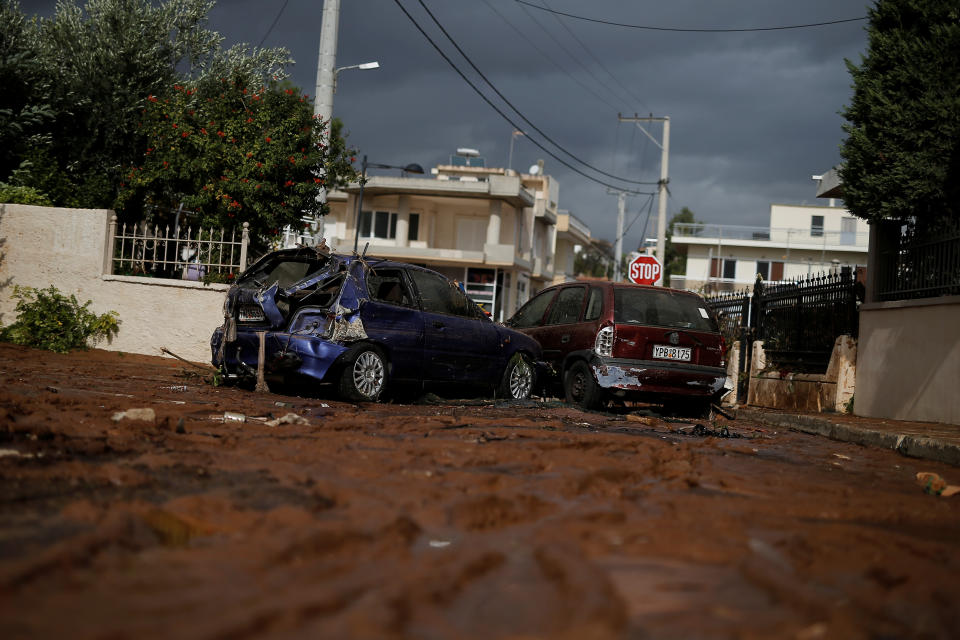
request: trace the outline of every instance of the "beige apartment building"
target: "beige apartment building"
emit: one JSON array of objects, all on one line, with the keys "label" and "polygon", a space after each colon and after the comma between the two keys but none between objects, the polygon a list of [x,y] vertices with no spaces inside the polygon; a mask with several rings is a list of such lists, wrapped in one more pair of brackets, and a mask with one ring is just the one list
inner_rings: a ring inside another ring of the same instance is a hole
[{"label": "beige apartment building", "polygon": [[558,212],[559,185],[547,174],[523,174],[500,168],[486,168],[479,157],[452,156],[450,164],[434,167],[428,176],[369,176],[363,190],[361,213],[356,212],[361,189],[358,183],[328,195],[331,211],[323,223],[323,235],[331,248],[342,253],[353,252],[355,239],[360,253],[366,248],[367,255],[423,265],[463,283],[466,292],[497,320],[509,318],[530,296],[546,286],[572,278],[574,246],[589,243],[589,228],[567,212]]}]

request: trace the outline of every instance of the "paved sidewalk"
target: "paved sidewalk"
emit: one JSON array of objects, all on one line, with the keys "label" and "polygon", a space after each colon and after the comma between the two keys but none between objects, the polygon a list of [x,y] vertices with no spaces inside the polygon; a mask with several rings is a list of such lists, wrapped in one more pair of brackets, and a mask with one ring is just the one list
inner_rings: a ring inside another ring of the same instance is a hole
[{"label": "paved sidewalk", "polygon": [[898,421],[829,413],[794,413],[778,410],[741,406],[736,409],[737,418],[752,420],[770,425],[828,437],[832,439],[885,448],[893,449],[907,456],[937,461],[960,466],[960,425]]}]

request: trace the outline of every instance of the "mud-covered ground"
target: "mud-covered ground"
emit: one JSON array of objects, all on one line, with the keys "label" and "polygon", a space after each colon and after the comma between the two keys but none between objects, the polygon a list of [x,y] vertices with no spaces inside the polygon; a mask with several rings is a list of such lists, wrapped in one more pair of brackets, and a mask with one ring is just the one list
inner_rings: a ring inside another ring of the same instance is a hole
[{"label": "mud-covered ground", "polygon": [[[811,436],[725,420],[702,428],[643,415],[584,413],[553,401],[512,404],[450,402],[406,405],[364,405],[213,387],[178,360],[96,351],[59,355],[0,344],[0,638],[586,638],[950,638],[960,634],[960,499],[926,495],[914,480],[918,471],[934,471],[956,484],[960,469]],[[726,427],[735,438],[714,437]],[[291,413],[290,422],[266,423]],[[142,420],[134,409],[153,409]]]}]

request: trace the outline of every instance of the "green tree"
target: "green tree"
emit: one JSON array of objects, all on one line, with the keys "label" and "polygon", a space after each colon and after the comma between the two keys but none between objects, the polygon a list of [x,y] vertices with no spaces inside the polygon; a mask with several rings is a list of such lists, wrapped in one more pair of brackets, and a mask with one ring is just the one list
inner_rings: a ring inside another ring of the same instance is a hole
[{"label": "green tree", "polygon": [[44,125],[52,119],[53,113],[46,99],[49,88],[43,66],[36,55],[37,43],[35,26],[27,20],[14,0],[0,0],[0,85],[3,89],[0,93],[0,180],[6,178],[20,165],[22,157],[27,150],[43,146],[50,141],[42,135]]},{"label": "green tree", "polygon": [[574,256],[574,271],[576,275],[608,278],[612,276],[613,266],[612,246],[610,242],[600,239],[596,239],[584,247]]},{"label": "green tree", "polygon": [[921,227],[945,218],[956,218],[960,204],[960,29],[960,5],[954,0],[879,0],[869,11],[868,49],[859,66],[847,61],[854,88],[852,103],[842,112],[848,123],[843,126],[848,136],[840,149],[844,161],[840,169],[846,207],[855,215],[869,220],[914,218]]},{"label": "green tree", "polygon": [[[30,56],[40,67],[39,78],[20,76],[20,81],[35,88],[32,105],[48,105],[51,113],[42,132],[49,144],[19,157],[20,166],[10,183],[41,188],[55,175],[61,183],[51,195],[56,203],[90,207],[112,207],[124,168],[136,164],[143,149],[143,130],[138,126],[149,95],[166,98],[174,83],[190,80],[211,85],[223,78],[244,77],[251,86],[274,76],[283,77],[283,68],[292,61],[284,49],[222,48],[222,37],[204,26],[213,3],[207,0],[88,0],[82,9],[74,0],[59,1],[54,18],[22,22],[23,38]],[[19,8],[12,0],[4,0],[4,22],[16,22]]]},{"label": "green tree", "polygon": [[670,280],[672,275],[680,275],[686,273],[686,267],[687,255],[685,250],[680,250],[673,244],[672,239],[674,231],[674,225],[678,223],[699,224],[702,222],[695,218],[695,214],[686,207],[683,207],[680,212],[674,214],[669,221],[666,232],[665,245],[664,274],[665,272],[664,282],[666,286],[670,286]]},{"label": "green tree", "polygon": [[127,168],[117,206],[129,216],[138,218],[144,203],[163,209],[174,209],[180,204],[200,214],[202,226],[233,227],[247,221],[255,239],[277,235],[285,224],[300,225],[301,215],[326,213],[327,205],[317,201],[322,186],[337,187],[355,176],[343,140],[336,135],[334,145],[326,146],[321,137],[325,124],[313,116],[311,103],[289,84],[272,80],[264,85],[248,85],[242,76],[236,79],[174,85],[169,98],[149,96],[140,122],[145,141],[138,162]]}]

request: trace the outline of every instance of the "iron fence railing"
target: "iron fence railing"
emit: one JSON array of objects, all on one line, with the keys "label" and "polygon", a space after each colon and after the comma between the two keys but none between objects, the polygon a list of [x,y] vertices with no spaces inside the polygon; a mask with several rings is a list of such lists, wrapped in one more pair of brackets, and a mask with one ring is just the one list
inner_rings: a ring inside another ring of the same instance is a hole
[{"label": "iron fence railing", "polygon": [[960,294],[960,221],[949,221],[940,225],[937,229],[920,233],[911,225],[888,224],[883,231],[891,236],[879,253],[877,264],[878,271],[876,292],[879,300],[886,301],[954,295]]},{"label": "iron fence railing", "polygon": [[740,329],[750,326],[749,314],[751,310],[752,292],[745,290],[744,291],[720,293],[708,298],[708,305],[716,312],[722,335],[728,343],[740,339]]},{"label": "iron fence railing", "polygon": [[824,274],[800,280],[770,284],[758,280],[752,291],[708,297],[708,305],[718,313],[726,339],[762,339],[769,364],[791,371],[815,373],[825,373],[837,336],[845,335],[858,336],[859,305],[863,300],[864,289],[853,270],[844,270],[834,274]]},{"label": "iron fence railing", "polygon": [[162,227],[145,223],[121,224],[118,229],[116,216],[112,216],[109,228],[111,257],[109,264],[111,273],[115,275],[137,275],[175,279],[213,281],[227,281],[247,266],[249,239],[248,223],[244,223],[240,233],[235,229],[228,232],[224,229],[202,229]]}]

